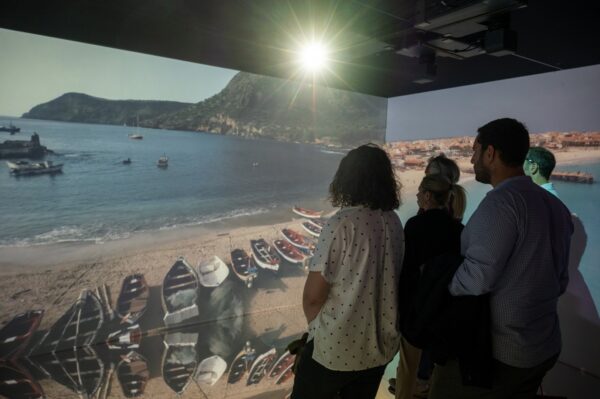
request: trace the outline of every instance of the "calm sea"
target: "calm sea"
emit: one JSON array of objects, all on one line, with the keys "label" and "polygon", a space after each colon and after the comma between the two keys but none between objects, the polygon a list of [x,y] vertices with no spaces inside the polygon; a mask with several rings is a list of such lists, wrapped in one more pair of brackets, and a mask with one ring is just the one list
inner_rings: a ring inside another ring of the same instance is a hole
[{"label": "calm sea", "polygon": [[[12,122],[21,127],[21,133],[11,136],[7,133],[0,133],[0,141],[11,139],[27,140],[34,131],[39,133],[42,144],[57,153],[46,158],[64,165],[63,174],[19,177],[11,176],[5,162],[0,162],[0,245],[25,245],[75,241],[103,241],[126,237],[135,232],[193,225],[286,209],[305,200],[324,197],[331,179],[343,154],[309,145],[259,140],[247,140],[236,137],[177,131],[138,129],[144,140],[130,140],[127,135],[136,131],[133,127],[99,125],[19,119]],[[165,169],[158,168],[155,163],[162,154],[169,156],[169,166]],[[121,164],[124,158],[131,158],[131,165]],[[10,119],[0,118],[0,124],[8,124]]]}]

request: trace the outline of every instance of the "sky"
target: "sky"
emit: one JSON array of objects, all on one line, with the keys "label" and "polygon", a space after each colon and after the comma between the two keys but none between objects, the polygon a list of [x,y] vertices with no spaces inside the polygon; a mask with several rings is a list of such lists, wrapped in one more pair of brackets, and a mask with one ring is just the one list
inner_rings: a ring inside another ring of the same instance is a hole
[{"label": "sky", "polygon": [[106,99],[131,99],[168,100],[186,102],[198,102],[217,93],[224,88],[237,71],[132,52],[8,30],[0,29],[0,115],[11,116],[19,116],[28,111],[34,106],[51,100],[67,92],[79,92]]},{"label": "sky", "polygon": [[584,67],[461,87],[392,98],[388,100],[387,127],[387,141],[393,141],[470,135],[475,137],[477,128],[492,120],[503,117],[513,117],[525,123],[531,133],[537,133],[549,131],[600,131],[600,65]]}]

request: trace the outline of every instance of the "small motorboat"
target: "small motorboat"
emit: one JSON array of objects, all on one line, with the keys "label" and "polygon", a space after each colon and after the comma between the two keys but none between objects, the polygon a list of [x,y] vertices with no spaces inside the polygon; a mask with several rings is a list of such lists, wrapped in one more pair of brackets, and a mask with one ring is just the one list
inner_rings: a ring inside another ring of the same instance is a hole
[{"label": "small motorboat", "polygon": [[257,276],[257,269],[254,261],[252,256],[248,256],[247,251],[237,248],[239,249],[235,249],[231,252],[231,256],[232,268],[235,275],[250,288],[252,285],[254,280]]},{"label": "small motorboat", "polygon": [[21,354],[25,349],[39,326],[44,313],[44,310],[32,310],[17,315],[0,330],[0,360],[5,361],[18,359]]},{"label": "small motorboat", "polygon": [[285,239],[299,249],[308,250],[313,246],[313,243],[306,237],[292,229],[285,228],[281,230],[281,232]]},{"label": "small motorboat", "polygon": [[188,319],[199,315],[198,307],[196,303],[198,295],[198,290],[200,286],[198,276],[195,270],[187,263],[183,257],[179,257],[166,275],[163,281],[162,292],[162,302],[165,313],[163,320],[167,326],[179,323]]},{"label": "small motorboat", "polygon": [[128,398],[137,397],[143,395],[147,382],[150,376],[146,359],[138,353],[134,351],[130,351],[126,356],[123,356],[116,369],[117,377],[121,386],[124,396]]},{"label": "small motorboat", "polygon": [[116,313],[122,320],[132,324],[138,321],[138,319],[145,313],[149,295],[149,290],[143,274],[133,274],[126,277],[123,281],[121,291],[117,300]]},{"label": "small motorboat", "polygon": [[139,325],[124,324],[126,325],[121,325],[120,329],[109,334],[106,342],[109,349],[118,350],[129,350],[138,349],[143,335]]},{"label": "small motorboat", "polygon": [[228,277],[229,273],[229,269],[226,263],[217,256],[213,256],[212,258],[199,262],[198,267],[198,274],[201,285],[205,287],[217,287]]},{"label": "small motorboat", "polygon": [[310,221],[306,221],[301,224],[304,229],[311,235],[315,237],[319,237],[321,233],[322,229],[322,227],[318,227],[314,224],[309,222]]},{"label": "small motorboat", "polygon": [[0,132],[8,132],[12,135],[14,135],[16,133],[20,132],[21,129],[11,123],[7,126],[3,126],[5,125],[0,126]]},{"label": "small motorboat", "polygon": [[160,168],[167,168],[168,166],[168,157],[165,155],[164,155],[160,157],[157,162],[157,166]]},{"label": "small motorboat", "polygon": [[131,162],[131,158],[127,158],[127,159],[122,160],[122,164],[126,165],[131,164],[132,160]]},{"label": "small motorboat", "polygon": [[253,363],[249,371],[249,374],[246,385],[251,385],[258,384],[263,378],[267,374],[267,370],[269,370],[276,359],[276,348],[271,348],[271,349],[257,357]]},{"label": "small motorboat", "polygon": [[141,140],[143,139],[143,135],[139,134],[130,134],[127,136],[131,139],[136,140]]},{"label": "small motorboat", "polygon": [[289,366],[293,366],[295,359],[296,355],[292,354],[287,350],[286,350],[273,365],[269,372],[269,378],[278,378]]},{"label": "small motorboat", "polygon": [[275,271],[278,271],[279,269],[280,260],[275,251],[264,239],[260,239],[256,240],[251,240],[251,245],[252,251],[256,264],[262,268]]},{"label": "small motorboat", "polygon": [[321,218],[323,212],[321,211],[317,211],[299,207],[295,206],[292,209],[293,212],[298,215],[302,217],[310,219]]},{"label": "small motorboat", "polygon": [[62,173],[63,164],[55,164],[51,161],[47,161],[36,163],[30,163],[26,161],[21,161],[13,162],[7,161],[6,163],[10,171],[14,175],[30,175],[49,174],[53,174]]},{"label": "small motorboat", "polygon": [[287,241],[285,240],[275,240],[273,244],[277,252],[286,260],[291,263],[302,263],[306,258],[302,252],[296,247]]},{"label": "small motorboat", "polygon": [[227,368],[227,363],[220,356],[215,355],[205,359],[201,361],[198,367],[194,376],[195,381],[200,384],[212,386],[220,379],[225,372]]},{"label": "small motorboat", "polygon": [[230,369],[228,377],[228,384],[234,384],[240,381],[246,374],[255,358],[255,350],[251,346],[250,342],[246,342],[245,346],[235,358],[232,363]]}]

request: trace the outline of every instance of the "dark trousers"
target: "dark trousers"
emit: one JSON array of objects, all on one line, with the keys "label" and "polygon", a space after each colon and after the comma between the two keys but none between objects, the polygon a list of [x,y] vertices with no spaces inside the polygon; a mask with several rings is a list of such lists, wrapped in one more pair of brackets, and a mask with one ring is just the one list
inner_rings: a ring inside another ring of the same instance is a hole
[{"label": "dark trousers", "polygon": [[331,399],[335,398],[348,399],[366,399],[375,398],[382,377],[386,366],[382,366],[365,370],[357,371],[337,371],[331,370],[321,365],[312,358],[314,344],[312,340],[307,343],[299,361],[298,368],[295,378],[291,399]]},{"label": "dark trousers", "polygon": [[537,366],[530,368],[523,368],[513,367],[498,361],[494,359],[493,378],[493,384],[492,389],[487,389],[463,385],[457,360],[448,361],[444,366],[436,364],[431,379],[431,386],[428,399],[467,399],[471,398],[500,399],[527,399],[534,398],[544,376],[556,363],[558,355],[556,355]]}]

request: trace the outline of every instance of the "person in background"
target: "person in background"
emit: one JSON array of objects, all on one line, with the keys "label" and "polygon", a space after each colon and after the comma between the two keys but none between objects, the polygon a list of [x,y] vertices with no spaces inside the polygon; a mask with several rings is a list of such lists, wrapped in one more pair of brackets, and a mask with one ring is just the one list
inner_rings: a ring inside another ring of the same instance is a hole
[{"label": "person in background", "polygon": [[549,181],[551,175],[556,165],[556,161],[552,152],[542,147],[530,147],[523,165],[524,174],[532,178],[533,182],[539,185],[557,197],[559,197],[557,192],[554,187],[553,183]]},{"label": "person in background", "polygon": [[446,157],[443,153],[435,157],[430,158],[427,165],[425,169],[425,175],[440,174],[448,178],[451,183],[457,184],[460,178],[460,171],[458,166],[455,161]]},{"label": "person in background", "polygon": [[[407,312],[416,293],[415,289],[419,280],[420,267],[429,260],[439,255],[450,253],[460,255],[460,237],[463,227],[462,223],[449,213],[449,201],[453,200],[452,209],[464,209],[466,201],[465,190],[460,186],[451,182],[444,176],[440,174],[431,174],[425,176],[420,184],[417,195],[417,202],[422,212],[408,220],[404,229],[405,239],[405,254],[400,281],[400,307],[401,331],[403,326],[402,315]],[[428,355],[424,359],[421,355],[422,351],[409,343],[405,338],[401,336],[400,354],[395,385],[395,398],[400,399],[416,397],[427,397],[428,386],[425,382],[416,387],[417,368],[425,362],[429,362]],[[430,371],[428,368],[419,375],[419,379],[428,380]]]},{"label": "person in background", "polygon": [[[443,153],[430,159],[425,169],[425,174],[428,175],[439,174],[444,176],[453,184],[458,184],[460,177],[460,169],[454,160],[447,158]],[[452,193],[448,201],[448,210],[452,216],[460,221],[463,217],[465,209],[465,203],[458,203],[456,206],[462,205],[462,207],[457,209],[453,208],[454,204]]]},{"label": "person in background", "polygon": [[329,189],[332,205],[342,208],[329,219],[319,238],[315,254],[311,260],[303,295],[303,308],[308,324],[308,340],[299,360],[291,398],[295,399],[348,398],[367,399],[375,397],[386,366],[397,353],[399,344],[398,317],[398,284],[404,253],[404,239],[401,221],[394,211],[400,204],[397,185],[391,163],[386,153],[376,145],[363,145],[349,152],[342,160]]},{"label": "person in background", "polygon": [[[425,175],[440,175],[444,177],[452,184],[457,185],[460,178],[460,169],[455,161],[447,157],[443,154],[430,158],[425,169]],[[429,380],[434,365],[430,358],[429,351],[425,350],[421,352],[417,375],[416,386],[409,392],[414,392],[416,396],[421,396],[426,397],[429,387]],[[454,187],[461,192],[456,199],[451,189],[446,202],[448,213],[456,220],[461,221],[465,212],[466,204],[466,197],[463,189],[459,185]],[[396,392],[397,381],[395,377],[388,380],[389,385],[388,390],[395,395]],[[424,213],[424,209],[419,204],[419,209],[418,214]],[[396,397],[402,397],[406,391],[404,390]],[[406,387],[406,382],[402,384]]]},{"label": "person in background", "polygon": [[546,193],[528,177],[524,175],[523,166],[529,147],[529,134],[525,126],[517,120],[503,117],[479,128],[473,147],[472,163],[477,181],[493,186],[469,220],[461,235],[461,252],[464,258],[448,287],[450,295],[457,296],[490,294],[491,339],[494,369],[491,389],[463,385],[457,360],[450,360],[444,365],[436,364],[431,381],[430,399],[507,398],[534,398],[544,376],[555,364],[561,349],[561,338],[557,309],[558,298],[565,291],[568,281],[568,266],[570,240],[573,229],[570,212],[559,199]]}]

